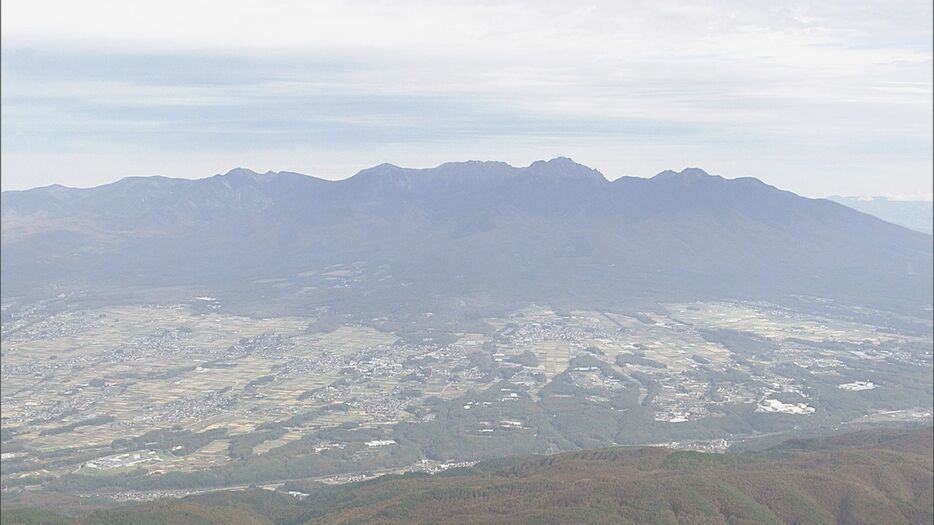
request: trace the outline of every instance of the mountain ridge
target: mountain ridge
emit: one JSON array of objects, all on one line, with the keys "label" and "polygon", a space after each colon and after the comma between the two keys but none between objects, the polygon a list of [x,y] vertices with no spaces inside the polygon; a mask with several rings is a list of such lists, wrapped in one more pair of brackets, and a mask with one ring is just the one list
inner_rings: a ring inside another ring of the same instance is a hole
[{"label": "mountain ridge", "polygon": [[622,176],[610,180],[600,171],[583,164],[578,163],[567,157],[560,156],[547,160],[537,160],[526,166],[514,166],[503,161],[485,160],[448,161],[433,167],[419,168],[402,167],[388,162],[362,169],[347,177],[339,179],[327,179],[307,174],[287,170],[258,172],[249,168],[238,166],[230,169],[226,172],[199,178],[171,177],[160,175],[135,175],[123,177],[112,182],[88,187],[73,187],[58,183],[26,189],[4,190],[0,193],[10,195],[49,190],[88,191],[145,180],[185,183],[195,183],[208,181],[213,179],[226,180],[236,179],[243,180],[269,181],[282,176],[293,176],[325,182],[339,183],[348,181],[357,177],[367,178],[371,174],[397,172],[425,174],[450,169],[456,172],[460,168],[474,168],[479,167],[498,168],[504,173],[515,173],[526,172],[534,174],[541,173],[543,168],[571,169],[585,175],[597,175],[606,182],[614,182],[625,179],[651,180],[655,178],[706,177],[728,181],[733,181],[748,178],[758,180],[754,177],[741,177],[730,179],[708,173],[701,168],[687,167],[679,171],[668,169],[649,177]]},{"label": "mountain ridge", "polygon": [[[2,194],[4,295],[34,297],[42,293],[121,286],[164,287],[206,285],[213,296],[233,289],[242,302],[257,291],[245,283],[260,279],[286,279],[289,284],[264,294],[285,308],[303,310],[317,305],[338,303],[355,310],[368,308],[348,296],[353,293],[374,297],[374,307],[406,301],[429,302],[424,308],[446,308],[458,302],[493,304],[536,302],[642,305],[662,301],[741,297],[772,300],[810,294],[847,303],[923,313],[930,303],[931,238],[825,200],[804,198],[750,177],[727,179],[694,168],[663,172],[651,178],[622,177],[609,182],[599,171],[561,157],[518,168],[502,162],[467,161],[414,170],[383,163],[336,182],[290,172],[257,173],[244,167],[203,179],[131,178],[90,189],[45,188]],[[322,267],[357,262],[388,269],[381,279],[364,279],[347,291],[316,285],[312,294],[294,292],[309,285],[297,276]]]}]

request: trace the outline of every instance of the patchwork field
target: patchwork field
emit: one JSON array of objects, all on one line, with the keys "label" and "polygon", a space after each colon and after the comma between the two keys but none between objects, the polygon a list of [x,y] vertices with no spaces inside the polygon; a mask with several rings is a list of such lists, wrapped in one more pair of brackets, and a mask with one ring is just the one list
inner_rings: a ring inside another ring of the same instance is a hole
[{"label": "patchwork field", "polygon": [[[484,330],[446,334],[443,342],[410,340],[370,326],[345,324],[320,332],[314,318],[251,318],[225,314],[212,298],[197,298],[188,304],[130,306],[47,314],[36,311],[3,324],[2,369],[3,479],[8,487],[74,485],[88,488],[161,486],[160,475],[185,474],[171,488],[313,477],[342,480],[366,475],[360,465],[376,465],[381,472],[410,468],[422,461],[466,461],[514,453],[543,452],[624,443],[662,443],[690,448],[728,447],[791,426],[797,429],[931,419],[931,333],[881,329],[869,323],[792,312],[772,305],[736,303],[666,304],[651,312],[556,311],[546,306],[530,306],[504,318],[486,319]],[[735,437],[711,442],[713,434]]]}]

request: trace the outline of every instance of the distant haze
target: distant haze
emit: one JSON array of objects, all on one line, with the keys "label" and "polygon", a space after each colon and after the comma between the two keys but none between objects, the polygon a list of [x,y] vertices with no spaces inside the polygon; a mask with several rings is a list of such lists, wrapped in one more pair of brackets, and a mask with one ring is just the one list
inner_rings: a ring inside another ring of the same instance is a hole
[{"label": "distant haze", "polygon": [[918,231],[931,234],[934,229],[934,203],[927,201],[896,200],[879,197],[869,199],[863,198],[833,196],[829,199],[855,209],[893,223]]},{"label": "distant haze", "polygon": [[733,0],[677,2],[439,2],[281,2],[151,2],[12,0],[2,3],[2,188],[19,189],[56,183],[86,187],[138,174],[193,178],[241,164],[263,171],[287,168],[332,180],[384,161],[425,168],[452,159],[501,159],[518,166],[563,154],[602,168],[610,180],[626,175],[647,176],[667,168],[699,165],[728,177],[753,176],[803,195],[898,195],[930,199],[932,162],[932,8],[930,0],[750,3]]}]

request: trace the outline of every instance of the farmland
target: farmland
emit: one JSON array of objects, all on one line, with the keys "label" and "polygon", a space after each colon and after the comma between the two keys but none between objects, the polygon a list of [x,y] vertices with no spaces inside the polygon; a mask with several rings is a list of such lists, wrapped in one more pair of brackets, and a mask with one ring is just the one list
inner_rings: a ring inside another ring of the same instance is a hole
[{"label": "farmland", "polygon": [[228,313],[215,298],[199,296],[181,304],[119,306],[52,313],[38,308],[23,311],[3,324],[2,363],[3,490],[68,490],[114,498],[129,492],[200,489],[296,479],[351,480],[381,472],[407,471],[420,465],[482,460],[522,453],[545,453],[603,446],[653,444],[707,450],[750,447],[777,434],[826,433],[879,422],[931,421],[931,336],[929,331],[881,329],[855,315],[845,318],[799,313],[770,304],[731,302],[665,304],[643,312],[564,311],[533,304],[503,317],[484,319],[479,329],[413,338],[363,320],[326,326],[316,317],[247,317]]}]

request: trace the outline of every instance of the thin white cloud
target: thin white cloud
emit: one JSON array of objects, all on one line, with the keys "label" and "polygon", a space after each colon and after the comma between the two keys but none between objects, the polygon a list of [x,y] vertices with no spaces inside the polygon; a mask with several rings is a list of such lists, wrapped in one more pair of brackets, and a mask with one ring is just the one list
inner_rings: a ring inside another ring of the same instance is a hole
[{"label": "thin white cloud", "polygon": [[[708,167],[719,162],[737,175],[775,176],[774,183],[812,194],[858,187],[866,193],[892,187],[900,193],[929,193],[930,147],[910,152],[910,145],[932,141],[932,99],[931,2],[874,0],[857,4],[840,0],[771,2],[720,0],[670,3],[647,1],[572,3],[554,1],[470,2],[386,1],[169,1],[161,2],[3,0],[2,37],[5,53],[24,48],[61,48],[84,53],[231,53],[260,64],[270,57],[324,57],[357,65],[335,76],[310,72],[272,80],[256,75],[237,85],[211,86],[118,79],[43,82],[4,77],[4,118],[17,113],[12,96],[82,99],[87,106],[180,107],[246,107],[263,99],[301,102],[294,119],[383,128],[431,129],[431,115],[424,112],[314,109],[307,101],[326,92],[362,97],[446,97],[479,105],[491,113],[502,112],[579,122],[589,119],[651,120],[670,125],[707,126],[774,146],[757,150],[741,142],[714,144],[656,134],[641,141],[597,128],[579,131],[591,141],[576,143],[567,135],[550,137],[592,157],[578,159],[610,172],[648,175],[649,166],[677,167],[681,150],[695,156],[685,163]],[[444,154],[474,156],[498,149],[478,139],[459,135],[405,147],[386,139],[382,147],[366,146],[388,156],[374,161],[409,159],[422,166]],[[542,153],[555,147],[545,131],[532,136],[500,136],[500,142]],[[285,156],[274,167],[309,165],[308,156],[271,142],[256,148]],[[106,154],[115,171],[130,169],[137,155]],[[334,158],[327,165],[357,166],[356,155],[348,145],[343,163]],[[94,164],[84,161],[74,177],[84,177]],[[175,169],[154,157],[154,168],[166,172]],[[82,154],[96,155],[92,144],[82,143]],[[811,169],[810,177],[789,175],[789,171]],[[223,163],[232,150],[215,152]],[[137,154],[143,144],[125,146]],[[887,173],[884,183],[871,174]]]}]

